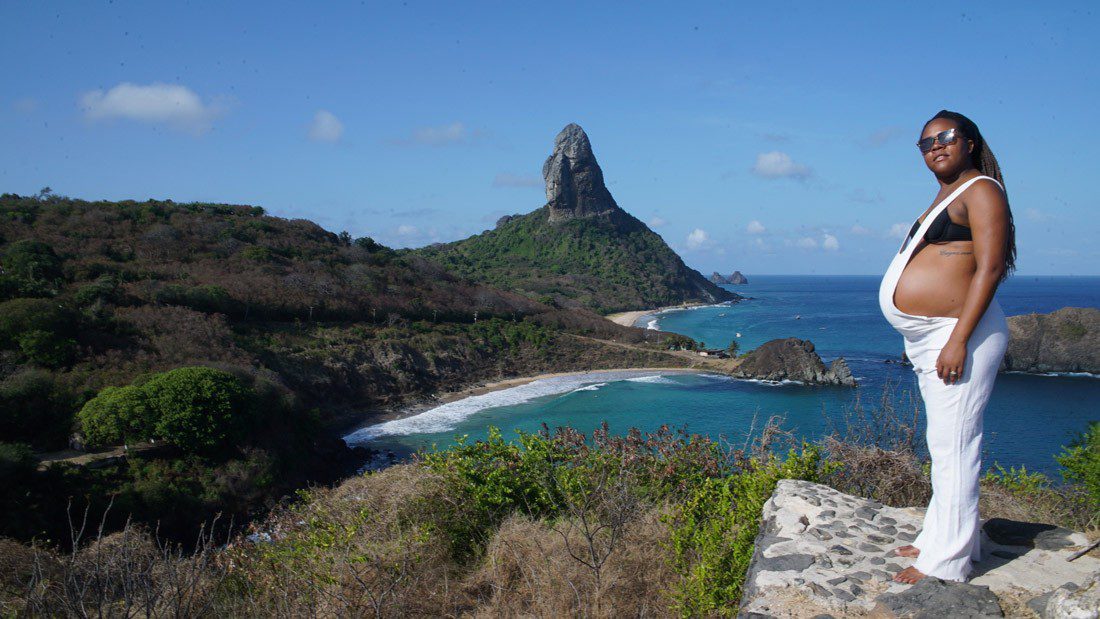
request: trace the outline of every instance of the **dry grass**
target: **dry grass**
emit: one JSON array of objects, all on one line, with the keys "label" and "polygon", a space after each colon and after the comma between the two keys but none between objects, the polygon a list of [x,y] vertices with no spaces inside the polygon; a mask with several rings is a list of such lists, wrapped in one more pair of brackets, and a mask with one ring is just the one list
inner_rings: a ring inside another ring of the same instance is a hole
[{"label": "dry grass", "polygon": [[506,520],[492,539],[480,568],[466,580],[467,590],[474,603],[472,615],[480,617],[516,616],[552,617],[573,616],[600,617],[635,616],[667,616],[671,614],[667,589],[677,578],[667,560],[668,526],[660,521],[661,509],[654,507],[643,511],[624,527],[622,538],[603,566],[599,587],[591,569],[573,557],[569,547],[584,546],[585,540],[578,527],[563,528],[517,515]]}]

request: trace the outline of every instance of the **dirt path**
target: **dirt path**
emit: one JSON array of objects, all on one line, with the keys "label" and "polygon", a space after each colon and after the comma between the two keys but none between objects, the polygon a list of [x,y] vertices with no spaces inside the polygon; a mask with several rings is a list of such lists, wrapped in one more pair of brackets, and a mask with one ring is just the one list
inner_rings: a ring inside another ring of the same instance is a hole
[{"label": "dirt path", "polygon": [[741,364],[742,360],[737,358],[720,358],[699,356],[696,352],[684,350],[663,350],[645,347],[627,343],[596,338],[574,334],[565,333],[567,336],[607,345],[615,346],[627,349],[668,355],[682,358],[691,362],[690,368],[703,368],[728,374]]},{"label": "dirt path", "polygon": [[59,451],[39,453],[35,455],[39,462],[37,467],[39,471],[45,470],[51,463],[62,462],[92,468],[109,465],[124,459],[129,455],[142,454],[168,446],[164,444],[140,443],[135,445],[114,447],[105,451],[91,452],[83,452],[71,449]]}]

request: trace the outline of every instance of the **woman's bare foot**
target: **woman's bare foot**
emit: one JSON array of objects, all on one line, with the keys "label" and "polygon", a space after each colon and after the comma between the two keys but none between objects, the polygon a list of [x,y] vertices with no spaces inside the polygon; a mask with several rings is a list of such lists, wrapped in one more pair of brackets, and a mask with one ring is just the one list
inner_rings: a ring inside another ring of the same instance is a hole
[{"label": "woman's bare foot", "polygon": [[901,571],[894,576],[893,580],[900,583],[913,584],[926,576],[914,567],[910,566]]},{"label": "woman's bare foot", "polygon": [[899,556],[908,557],[914,557],[919,556],[920,550],[912,545],[906,545],[894,549],[894,554]]}]

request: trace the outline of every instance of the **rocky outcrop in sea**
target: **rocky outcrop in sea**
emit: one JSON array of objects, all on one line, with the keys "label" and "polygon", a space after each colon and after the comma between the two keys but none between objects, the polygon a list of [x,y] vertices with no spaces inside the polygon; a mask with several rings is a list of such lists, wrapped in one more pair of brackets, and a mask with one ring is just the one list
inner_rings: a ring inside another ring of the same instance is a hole
[{"label": "rocky outcrop in sea", "polygon": [[720,284],[743,285],[748,284],[748,279],[739,271],[735,271],[729,276],[724,276],[716,271],[712,273],[709,279],[716,284]]},{"label": "rocky outcrop in sea", "polygon": [[1009,317],[1008,321],[1011,337],[1002,370],[1035,373],[1066,372],[1080,372],[1100,374],[1100,309],[1067,307],[1048,314],[1029,314]]},{"label": "rocky outcrop in sea", "polygon": [[913,542],[923,523],[923,508],[892,508],[875,501],[846,494],[824,485],[798,480],[781,480],[762,510],[761,523],[744,586],[739,617],[846,617],[850,616],[952,618],[967,617],[1095,617],[1100,604],[1100,560],[1087,554],[1067,561],[1089,543],[1085,534],[1045,524],[1020,522],[996,518],[982,522],[981,557],[966,584],[926,576],[913,585],[893,582],[892,577],[915,560],[892,554],[893,548]]},{"label": "rocky outcrop in sea", "polygon": [[749,353],[731,373],[734,377],[773,381],[789,380],[812,384],[856,386],[856,381],[843,358],[836,359],[827,367],[816,352],[812,341],[793,338],[770,340]]}]

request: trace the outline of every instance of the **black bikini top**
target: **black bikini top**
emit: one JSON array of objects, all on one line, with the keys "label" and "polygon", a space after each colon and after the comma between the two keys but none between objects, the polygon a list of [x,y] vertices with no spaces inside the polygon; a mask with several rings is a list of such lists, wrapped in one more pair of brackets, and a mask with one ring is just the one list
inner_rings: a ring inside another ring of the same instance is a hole
[{"label": "black bikini top", "polygon": [[[971,241],[972,237],[970,227],[954,224],[950,219],[946,208],[933,220],[923,238],[930,243],[941,243],[953,241]],[[921,220],[916,220],[909,233],[910,238],[915,234],[920,226]]]}]

